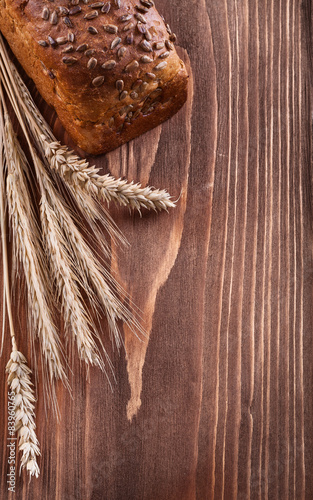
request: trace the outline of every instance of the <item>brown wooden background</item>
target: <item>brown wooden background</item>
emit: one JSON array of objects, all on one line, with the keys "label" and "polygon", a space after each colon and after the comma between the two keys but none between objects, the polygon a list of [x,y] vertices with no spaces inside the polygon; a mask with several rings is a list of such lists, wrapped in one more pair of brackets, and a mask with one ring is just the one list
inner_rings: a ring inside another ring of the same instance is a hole
[{"label": "brown wooden background", "polygon": [[[114,210],[115,218],[132,245],[128,251],[120,252],[116,272],[137,305],[141,308],[150,339],[141,344],[125,331],[126,353],[111,352],[118,382],[112,394],[103,374],[91,369],[88,381],[77,363],[74,368],[72,401],[65,389],[59,388],[61,423],[45,413],[40,390],[37,408],[38,433],[42,451],[40,479],[30,482],[18,476],[16,495],[6,495],[6,385],[4,369],[9,353],[8,341],[1,362],[1,498],[77,500],[150,500],[313,499],[313,399],[312,192],[312,4],[311,0],[157,0],[156,4],[178,36],[179,53],[191,70],[189,101],[176,117],[148,134],[95,161],[107,171],[159,187],[166,187],[176,198],[183,192],[177,207],[168,214],[128,215],[128,211]],[[56,118],[34,93],[59,139],[67,140]],[[23,300],[15,311],[22,335],[26,330]]]}]

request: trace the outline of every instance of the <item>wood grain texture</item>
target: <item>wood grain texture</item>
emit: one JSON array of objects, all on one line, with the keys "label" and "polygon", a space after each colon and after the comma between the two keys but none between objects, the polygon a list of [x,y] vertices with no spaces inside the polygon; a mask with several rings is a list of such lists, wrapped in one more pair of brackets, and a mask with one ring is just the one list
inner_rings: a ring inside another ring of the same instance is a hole
[{"label": "wood grain texture", "polygon": [[[157,6],[178,36],[179,53],[190,69],[190,90],[188,104],[169,122],[104,157],[91,160],[106,171],[158,187],[167,187],[174,197],[181,196],[177,208],[168,214],[132,214],[112,207],[112,214],[132,246],[119,253],[113,270],[142,312],[148,336],[142,344],[125,331],[125,352],[111,352],[118,383],[112,393],[102,373],[91,369],[87,380],[85,371],[74,361],[73,398],[60,386],[58,390],[61,415],[60,424],[50,413],[45,414],[41,389],[38,394],[37,421],[42,453],[40,478],[30,483],[18,476],[16,495],[6,494],[7,452],[5,445],[7,420],[5,376],[1,377],[0,429],[3,446],[0,455],[0,497],[9,499],[108,500],[152,500],[313,499],[313,444],[312,187],[312,2],[308,0],[171,0],[157,0]],[[69,142],[54,113],[41,101],[31,82],[27,83],[59,139]],[[27,333],[23,289],[15,317],[22,336]],[[2,375],[10,348],[6,340],[1,361]]]}]

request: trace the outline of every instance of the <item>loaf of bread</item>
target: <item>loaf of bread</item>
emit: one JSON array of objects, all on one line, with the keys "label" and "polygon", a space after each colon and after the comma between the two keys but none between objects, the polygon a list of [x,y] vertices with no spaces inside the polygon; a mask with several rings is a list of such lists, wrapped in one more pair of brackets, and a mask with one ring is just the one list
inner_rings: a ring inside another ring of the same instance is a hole
[{"label": "loaf of bread", "polygon": [[55,109],[63,125],[77,145],[90,154],[98,154],[107,152],[151,129],[166,120],[179,110],[186,100],[188,75],[174,48],[175,36],[158,13],[152,0],[117,0],[93,2],[89,0],[0,0],[0,29],[20,63],[35,83],[44,100]]}]

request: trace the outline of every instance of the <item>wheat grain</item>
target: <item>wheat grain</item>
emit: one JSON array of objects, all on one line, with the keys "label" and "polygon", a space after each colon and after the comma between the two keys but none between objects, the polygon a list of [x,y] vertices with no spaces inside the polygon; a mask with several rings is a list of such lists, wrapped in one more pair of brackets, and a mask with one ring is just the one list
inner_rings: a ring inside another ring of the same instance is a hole
[{"label": "wheat grain", "polygon": [[35,423],[34,406],[35,399],[30,378],[31,371],[27,365],[26,359],[21,352],[17,351],[17,349],[13,349],[8,363],[6,369],[8,376],[8,384],[15,395],[14,400],[15,428],[18,438],[18,449],[22,452],[21,463],[21,468],[25,468],[28,472],[30,476],[34,476],[38,478],[40,471],[36,458],[40,455],[39,443],[35,431],[36,427]]}]

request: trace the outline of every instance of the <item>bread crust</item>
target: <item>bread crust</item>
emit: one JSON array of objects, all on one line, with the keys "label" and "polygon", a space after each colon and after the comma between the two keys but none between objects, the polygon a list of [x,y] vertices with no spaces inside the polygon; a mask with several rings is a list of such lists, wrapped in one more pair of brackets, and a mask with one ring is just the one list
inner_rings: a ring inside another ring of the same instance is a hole
[{"label": "bread crust", "polygon": [[79,0],[63,1],[23,0],[0,0],[0,29],[26,72],[33,80],[44,100],[55,109],[63,125],[77,145],[89,154],[105,153],[153,128],[169,118],[180,109],[186,100],[188,76],[184,65],[178,56],[173,44],[174,36],[155,8],[152,0],[114,0],[110,2],[90,2],[86,4]]}]

